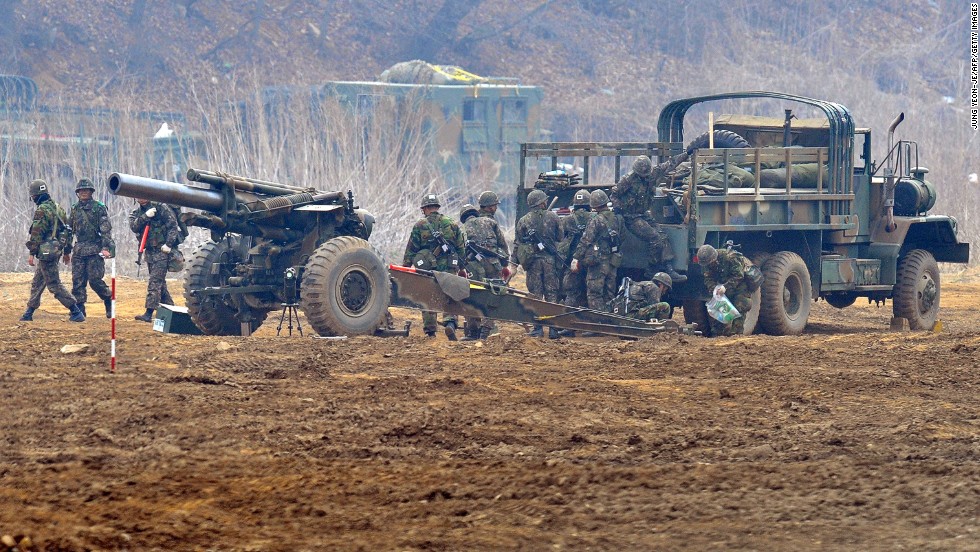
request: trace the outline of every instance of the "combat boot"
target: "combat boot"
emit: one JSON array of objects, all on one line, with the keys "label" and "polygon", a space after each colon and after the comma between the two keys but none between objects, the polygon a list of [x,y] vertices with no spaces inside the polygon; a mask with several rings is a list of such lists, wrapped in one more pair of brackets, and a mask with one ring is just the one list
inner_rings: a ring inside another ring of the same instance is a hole
[{"label": "combat boot", "polygon": [[532,331],[528,333],[528,336],[536,338],[543,337],[543,328],[541,324],[537,324],[533,326]]},{"label": "combat boot", "polygon": [[36,309],[28,307],[18,321],[26,322],[27,321],[33,321],[33,314]]},{"label": "combat boot", "polygon": [[426,338],[435,338],[436,334],[436,332],[434,331],[424,331]]},{"label": "combat boot", "polygon": [[77,303],[69,309],[70,314],[69,321],[74,322],[84,322],[86,318],[84,313]]},{"label": "combat boot", "polygon": [[688,278],[687,276],[676,272],[671,263],[665,263],[665,272],[669,275],[671,279],[674,284],[686,282]]},{"label": "combat boot", "polygon": [[549,326],[548,331],[548,338],[553,340],[555,339],[559,339],[560,335],[560,332],[558,328]]},{"label": "combat boot", "polygon": [[444,332],[449,341],[458,341],[456,333],[457,325],[455,321],[449,321],[445,323]]},{"label": "combat boot", "polygon": [[484,341],[488,339],[490,337],[492,330],[491,328],[480,328],[478,338],[479,340]]},{"label": "combat boot", "polygon": [[475,326],[468,321],[464,323],[464,336],[460,341],[474,341],[479,339],[479,334],[480,328]]},{"label": "combat boot", "polygon": [[144,314],[135,316],[135,320],[147,322],[152,322],[154,309],[148,307]]},{"label": "combat boot", "polygon": [[110,298],[108,299],[104,299],[105,310],[106,312],[106,317],[111,319],[112,317],[112,299]]},{"label": "combat boot", "polygon": [[86,309],[84,303],[78,302],[76,304],[78,308],[81,312],[83,316],[87,317]]}]

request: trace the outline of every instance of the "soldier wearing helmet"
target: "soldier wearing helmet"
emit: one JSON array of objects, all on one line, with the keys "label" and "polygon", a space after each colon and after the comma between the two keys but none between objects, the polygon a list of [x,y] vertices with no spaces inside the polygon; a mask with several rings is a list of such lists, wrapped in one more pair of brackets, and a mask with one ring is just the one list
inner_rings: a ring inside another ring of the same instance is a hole
[{"label": "soldier wearing helmet", "polygon": [[103,203],[92,198],[95,187],[91,180],[82,177],[76,185],[75,192],[79,201],[72,206],[69,216],[69,224],[73,230],[75,241],[72,259],[72,294],[84,314],[87,297],[87,286],[91,287],[103,302],[107,318],[111,318],[111,291],[104,281],[105,271],[105,259],[111,257],[115,247],[111,234],[111,225],[106,207]]},{"label": "soldier wearing helmet", "polygon": [[[515,229],[515,244],[512,262],[521,265],[525,271],[528,291],[534,296],[550,302],[557,302],[560,289],[560,278],[559,267],[564,265],[557,248],[562,239],[562,232],[558,216],[547,208],[547,195],[542,190],[534,189],[527,196],[528,211],[518,222]],[[533,337],[543,337],[543,327],[539,324],[534,326],[529,335]],[[558,329],[549,326],[549,338],[555,339],[559,337]]]},{"label": "soldier wearing helmet", "polygon": [[672,287],[672,280],[669,275],[663,272],[658,272],[648,281],[635,282],[627,279],[625,283],[628,287],[628,294],[626,289],[621,289],[620,294],[617,298],[618,303],[623,306],[625,316],[644,321],[669,319],[671,314],[671,308],[669,303],[662,300]]},{"label": "soldier wearing helmet", "polygon": [[[429,193],[423,195],[420,205],[424,217],[414,225],[407,243],[403,259],[403,265],[428,270],[465,274],[461,257],[465,250],[465,239],[463,231],[452,219],[439,213],[440,202],[435,194]],[[423,311],[423,330],[428,337],[434,337],[438,326],[436,313],[431,311]],[[457,320],[455,316],[444,314],[442,323],[448,340],[456,341]]]},{"label": "soldier wearing helmet", "polygon": [[[589,203],[590,193],[585,190],[578,190],[573,197],[571,215],[561,218],[561,227],[564,238],[559,244],[558,249],[564,260],[565,264],[570,264],[574,253],[589,222],[593,215]],[[563,305],[577,307],[587,307],[585,272],[580,270],[574,272],[566,270],[563,278],[561,291]],[[574,336],[574,332],[567,330],[562,335]]]},{"label": "soldier wearing helmet", "polygon": [[139,244],[145,230],[147,236],[143,258],[146,262],[149,274],[147,293],[144,304],[146,310],[143,314],[135,316],[136,321],[153,322],[153,314],[160,304],[175,304],[167,286],[166,277],[172,261],[180,253],[177,249],[181,239],[181,234],[174,210],[166,204],[151,201],[137,197],[137,207],[128,215],[129,225]]},{"label": "soldier wearing helmet", "polygon": [[651,209],[656,192],[657,182],[676,166],[677,160],[668,161],[654,167],[649,157],[644,155],[637,158],[632,165],[632,170],[621,178],[611,192],[614,209],[623,216],[625,226],[635,235],[647,244],[651,268],[668,273],[676,284],[686,281],[687,277],[675,271],[673,265],[674,254],[667,236],[651,214]]},{"label": "soldier wearing helmet", "polygon": [[585,270],[587,303],[590,309],[604,311],[609,310],[609,304],[616,292],[617,270],[622,261],[622,254],[620,250],[620,241],[623,229],[622,219],[609,209],[607,195],[601,190],[594,190],[590,197],[590,205],[596,212],[585,228],[581,239],[574,252],[571,269],[575,271]]},{"label": "soldier wearing helmet", "polygon": [[[493,192],[484,192],[480,197],[479,203],[487,205],[479,210],[472,205],[467,204],[462,208],[460,216],[466,238],[465,267],[470,279],[483,281],[494,280],[505,280],[511,275],[507,265],[509,251],[506,240],[493,215],[498,200]],[[468,317],[464,325],[464,341],[488,338],[493,329],[493,320],[488,318]]]},{"label": "soldier wearing helmet", "polygon": [[718,249],[707,243],[698,249],[696,259],[701,266],[706,289],[709,295],[713,294],[717,288],[720,294],[724,294],[742,315],[726,325],[712,317],[708,317],[709,326],[712,335],[740,335],[744,333],[744,317],[753,307],[751,284],[750,279],[745,275],[752,262],[739,252],[731,248]]},{"label": "soldier wearing helmet", "polygon": [[33,314],[40,305],[40,300],[44,289],[48,289],[70,312],[69,320],[73,322],[82,322],[86,319],[74,298],[61,283],[57,264],[59,258],[66,264],[70,264],[72,248],[72,233],[64,210],[54,202],[49,193],[48,183],[39,179],[31,182],[28,187],[29,195],[36,206],[26,245],[29,253],[28,265],[37,267],[32,281],[29,298],[26,309],[20,321],[33,321]]}]

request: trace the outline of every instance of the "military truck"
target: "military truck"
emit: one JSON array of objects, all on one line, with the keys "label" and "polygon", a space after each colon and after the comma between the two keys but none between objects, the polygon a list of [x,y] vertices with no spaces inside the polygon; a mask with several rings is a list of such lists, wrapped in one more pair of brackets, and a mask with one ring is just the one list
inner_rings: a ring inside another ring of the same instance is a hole
[{"label": "military truck", "polygon": [[[695,253],[702,244],[736,248],[761,268],[765,278],[755,297],[756,308],[746,314],[745,333],[760,330],[773,335],[794,335],[804,331],[812,302],[820,298],[841,310],[862,297],[879,303],[892,299],[894,317],[905,319],[912,330],[932,329],[938,317],[941,287],[938,262],[968,263],[969,245],[958,240],[956,219],[932,212],[938,189],[924,177],[929,172],[920,162],[917,143],[893,138],[905,115],[899,115],[888,130],[887,156],[879,164],[872,160],[872,130],[855,126],[848,108],[837,103],[781,93],[754,91],[686,98],[669,103],[660,113],[658,124],[659,143],[526,143],[521,146],[521,177],[518,184],[519,213],[526,211],[526,194],[536,186],[556,196],[552,207],[563,213],[577,189],[610,189],[639,154],[663,161],[690,156],[659,187],[652,214],[663,227],[677,255],[673,266],[690,278],[674,287],[668,299],[683,310],[684,318],[707,330],[706,293]],[[692,108],[707,109],[699,104],[725,100],[751,100],[764,105],[792,106],[823,115],[812,119],[798,119],[791,108],[774,117],[736,114],[713,117],[713,128],[685,145],[685,117]],[[623,238],[624,260],[619,276],[650,278],[646,248],[632,233]],[[555,178],[565,166],[576,178]],[[553,171],[550,178],[540,172]]]}]

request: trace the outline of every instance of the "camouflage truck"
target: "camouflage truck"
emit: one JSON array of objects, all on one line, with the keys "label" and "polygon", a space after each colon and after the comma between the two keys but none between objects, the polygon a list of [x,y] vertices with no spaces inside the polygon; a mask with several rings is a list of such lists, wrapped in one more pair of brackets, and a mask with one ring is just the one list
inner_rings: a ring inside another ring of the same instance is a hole
[{"label": "camouflage truck", "polygon": [[[929,213],[937,201],[937,187],[925,179],[928,170],[920,164],[917,143],[905,140],[894,141],[894,131],[905,115],[900,115],[889,128],[887,155],[882,163],[872,162],[872,132],[855,126],[848,108],[836,103],[774,92],[742,92],[680,99],[662,109],[658,123],[659,143],[526,143],[521,148],[521,175],[517,190],[520,212],[526,211],[526,194],[537,185],[556,197],[552,207],[564,213],[577,189],[610,189],[636,155],[647,155],[661,161],[690,156],[661,182],[651,215],[662,225],[676,253],[674,268],[689,275],[687,282],[674,286],[669,298],[672,305],[682,307],[685,319],[707,330],[705,302],[708,298],[699,265],[693,260],[701,244],[735,247],[761,268],[765,279],[756,295],[752,312],[746,314],[745,333],[761,330],[774,335],[800,334],[805,328],[812,302],[820,297],[841,310],[862,297],[879,303],[891,299],[895,318],[905,318],[913,330],[931,329],[937,320],[940,302],[940,262],[968,263],[969,245],[958,240],[956,220],[949,216]],[[702,103],[727,100],[755,100],[762,104],[793,104],[823,115],[813,119],[797,119],[789,109],[775,118],[738,114],[717,116],[713,128],[684,147],[685,114]],[[623,239],[624,261],[619,277],[649,278],[647,247],[629,232]],[[575,178],[545,178],[539,170],[562,172],[561,167],[574,167]]]}]

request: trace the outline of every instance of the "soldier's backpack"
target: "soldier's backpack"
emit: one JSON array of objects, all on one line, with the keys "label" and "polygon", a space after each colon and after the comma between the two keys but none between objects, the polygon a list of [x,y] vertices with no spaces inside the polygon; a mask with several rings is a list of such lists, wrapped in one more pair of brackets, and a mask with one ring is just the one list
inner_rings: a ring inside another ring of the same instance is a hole
[{"label": "soldier's backpack", "polygon": [[184,242],[189,235],[189,231],[185,222],[181,220],[181,208],[170,204],[166,204],[174,213],[178,227],[178,239],[177,244],[179,245]]},{"label": "soldier's backpack", "polygon": [[55,222],[50,237],[46,239],[39,245],[37,258],[42,261],[48,262],[58,260],[71,239],[71,232],[70,228],[62,217],[60,212],[55,211]]}]

